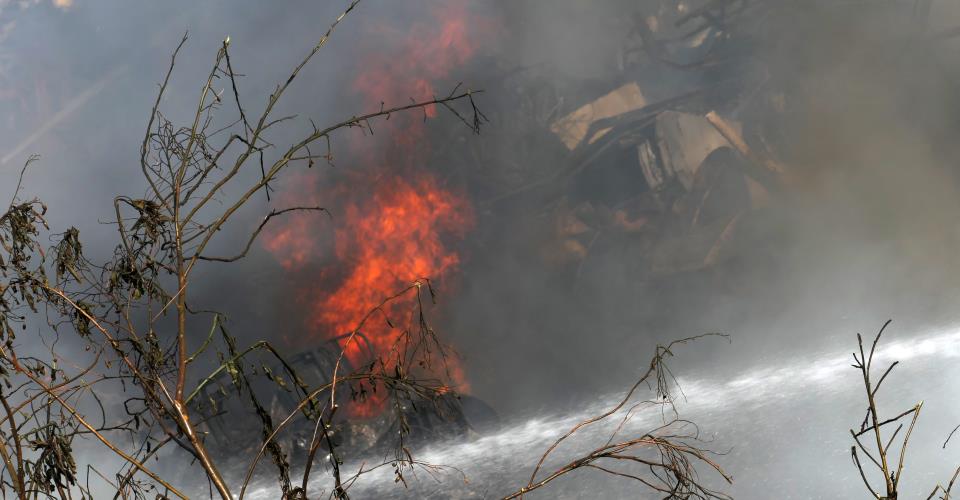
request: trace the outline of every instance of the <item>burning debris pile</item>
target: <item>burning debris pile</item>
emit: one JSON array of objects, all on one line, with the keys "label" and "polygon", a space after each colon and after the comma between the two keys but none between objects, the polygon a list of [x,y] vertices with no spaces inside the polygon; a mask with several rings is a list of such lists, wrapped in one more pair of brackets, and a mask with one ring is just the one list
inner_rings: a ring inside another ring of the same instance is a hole
[{"label": "burning debris pile", "polygon": [[[616,79],[571,92],[544,72],[526,69],[501,71],[493,91],[516,84],[515,104],[490,111],[495,127],[487,135],[465,141],[458,130],[429,128],[438,106],[425,106],[422,115],[397,115],[374,131],[385,153],[369,147],[368,137],[350,150],[351,173],[321,177],[300,171],[291,186],[276,195],[285,206],[338,206],[330,220],[298,212],[268,228],[262,243],[299,286],[297,305],[305,310],[306,335],[287,341],[300,352],[286,376],[309,373],[307,386],[329,383],[335,368],[348,374],[380,361],[388,371],[401,364],[397,343],[424,310],[419,295],[393,296],[404,284],[425,279],[454,288],[461,259],[460,242],[498,210],[536,214],[542,263],[579,277],[613,248],[628,248],[632,277],[659,276],[710,269],[725,264],[743,219],[781,189],[785,172],[772,149],[773,139],[750,120],[786,110],[782,91],[753,73],[741,74],[741,41],[734,30],[742,10],[715,1],[694,12],[678,2],[652,16],[640,16],[623,52],[622,70]],[[496,24],[487,19],[468,21],[467,2],[455,2],[430,12],[425,24],[407,34],[388,33],[389,42],[361,60],[352,87],[365,102],[390,102],[429,97],[454,73],[470,65],[490,66],[475,53]],[[373,452],[405,422],[416,422],[411,441],[469,437],[474,428],[496,420],[488,406],[469,396],[469,384],[456,353],[439,353],[445,360],[441,371],[427,374],[451,383],[450,400],[387,401],[385,393],[360,379],[338,394],[337,404],[344,406],[337,434],[351,454]],[[209,403],[211,436],[222,435],[224,447],[236,443],[230,425],[215,416],[226,403],[212,394],[200,399]],[[272,398],[270,414],[289,414],[300,394],[292,387]],[[664,87],[662,74],[650,68],[681,66],[676,85]],[[310,427],[291,432],[288,443],[295,448],[310,442]],[[460,179],[446,173],[464,164]],[[704,73],[737,75],[724,78],[704,78]],[[282,374],[284,367],[263,368],[264,372]],[[458,144],[463,148],[437,147],[433,144]],[[699,80],[720,81],[701,86]]]},{"label": "burning debris pile", "polygon": [[[625,279],[635,282],[665,281],[682,274],[715,274],[720,280],[739,271],[746,246],[755,245],[757,213],[791,195],[804,160],[794,151],[786,128],[808,99],[773,55],[758,51],[769,16],[784,16],[791,7],[778,2],[762,3],[740,0],[664,1],[632,18],[632,27],[617,56],[618,71],[588,85],[572,83],[542,67],[504,68],[501,62],[482,57],[481,48],[498,29],[492,19],[477,19],[468,2],[455,2],[430,12],[410,33],[383,34],[396,51],[382,51],[382,40],[374,38],[377,51],[361,57],[351,86],[363,101],[392,102],[431,96],[454,74],[480,67],[482,86],[502,104],[484,110],[495,125],[479,137],[465,138],[463,130],[431,128],[438,106],[427,106],[421,115],[397,115],[373,132],[384,152],[363,143],[350,145],[351,173],[320,177],[297,172],[294,184],[278,195],[285,205],[323,205],[340,207],[330,220],[299,212],[268,229],[263,244],[300,287],[296,304],[306,310],[306,336],[289,341],[305,361],[345,349],[345,365],[355,370],[393,349],[417,307],[406,299],[380,304],[403,284],[428,277],[448,290],[456,288],[465,240],[497,239],[499,223],[518,214],[535,240],[538,261],[574,284],[608,262],[616,262]],[[341,402],[350,416],[364,425],[345,433],[366,436],[362,449],[369,449],[392,425],[384,396],[359,382]],[[469,394],[467,375],[457,356],[451,352],[443,372],[431,374],[449,381],[453,392]],[[436,425],[437,435],[467,435],[466,416],[456,409],[444,425]],[[364,321],[363,342],[347,341],[345,334]]]},{"label": "burning debris pile", "polygon": [[[306,322],[311,333],[305,341],[330,340],[354,329],[375,309],[383,308],[364,330],[371,351],[379,355],[392,350],[409,318],[411,306],[408,300],[383,301],[408,284],[427,279],[440,287],[453,279],[460,263],[458,245],[473,225],[473,209],[465,193],[443,181],[428,165],[431,161],[427,119],[437,116],[439,105],[428,105],[418,114],[398,114],[379,126],[374,139],[384,136],[377,148],[373,148],[369,137],[358,138],[350,147],[351,174],[319,182],[312,171],[299,177],[293,188],[281,194],[285,204],[325,204],[340,207],[332,219],[334,231],[326,246],[322,242],[327,220],[320,220],[302,213],[272,228],[264,245],[293,277],[315,268],[315,260],[333,255],[327,266],[308,279],[300,281],[302,306],[308,310]],[[446,84],[452,73],[472,59],[480,35],[467,27],[467,2],[450,2],[432,11],[409,34],[390,32],[370,37],[372,45],[359,56],[359,67],[351,86],[365,105],[435,97],[437,85]],[[457,391],[467,390],[466,380],[455,356],[448,359],[448,374]],[[374,394],[368,403],[354,405],[350,411],[359,416],[373,416],[382,402]],[[346,356],[356,367],[371,361],[356,345],[343,344]]]},{"label": "burning debris pile", "polygon": [[[296,303],[306,334],[283,339],[297,355],[278,364],[263,364],[260,370],[271,382],[249,390],[270,403],[263,408],[276,420],[302,409],[305,418],[298,418],[287,438],[290,449],[308,453],[315,431],[310,410],[296,406],[308,393],[304,388],[333,385],[335,376],[348,380],[332,399],[340,410],[331,425],[329,442],[323,446],[340,449],[340,459],[382,454],[395,446],[398,435],[405,447],[454,438],[467,438],[498,419],[491,408],[468,394],[469,386],[458,354],[438,341],[426,318],[436,296],[434,287],[454,287],[461,258],[459,246],[474,223],[473,206],[462,188],[440,178],[441,166],[431,166],[430,122],[444,108],[466,122],[466,117],[444,102],[419,107],[412,113],[389,114],[383,123],[362,123],[363,133],[350,138],[344,159],[323,156],[328,166],[349,163],[349,172],[319,172],[315,169],[293,173],[274,201],[285,206],[330,206],[327,219],[308,212],[293,213],[265,229],[262,244],[298,289]],[[432,100],[442,84],[463,92],[462,86],[448,80],[455,71],[470,61],[485,32],[467,23],[469,2],[457,1],[433,9],[407,34],[368,25],[370,46],[361,48],[350,89],[363,105]],[[200,398],[198,410],[206,416],[212,441],[222,452],[236,447],[238,437],[259,430],[259,419],[234,394],[217,388],[230,384],[226,373]],[[354,376],[375,371],[402,378],[411,370],[435,387],[434,393],[412,391],[397,399],[372,377]],[[482,114],[474,107],[474,120],[482,120]],[[480,123],[466,123],[474,130]],[[247,451],[255,453],[256,442]]]},{"label": "burning debris pile", "polygon": [[[309,453],[315,430],[312,422],[314,409],[297,407],[313,387],[322,387],[331,383],[330,375],[336,371],[348,374],[362,371],[362,367],[353,366],[350,359],[375,359],[375,352],[366,335],[358,332],[351,344],[354,348],[350,356],[340,359],[341,346],[349,339],[349,334],[331,339],[317,347],[271,363],[265,362],[254,369],[245,390],[236,391],[230,379],[241,375],[224,371],[200,388],[193,400],[195,413],[204,423],[208,446],[214,453],[240,461],[255,453],[258,443],[248,438],[259,431],[260,422],[258,415],[247,403],[246,391],[250,391],[275,422],[302,411],[305,418],[296,418],[288,431],[278,439],[287,453],[300,454]],[[328,431],[334,447],[343,459],[354,459],[382,455],[392,450],[396,436],[403,435],[407,446],[415,447],[448,440],[467,439],[496,425],[498,417],[490,407],[478,399],[450,392],[435,398],[415,395],[402,401],[395,401],[385,407],[383,399],[376,399],[360,407],[369,414],[355,412],[332,421]],[[356,402],[357,394],[344,390],[336,394],[337,404],[349,408]]]}]

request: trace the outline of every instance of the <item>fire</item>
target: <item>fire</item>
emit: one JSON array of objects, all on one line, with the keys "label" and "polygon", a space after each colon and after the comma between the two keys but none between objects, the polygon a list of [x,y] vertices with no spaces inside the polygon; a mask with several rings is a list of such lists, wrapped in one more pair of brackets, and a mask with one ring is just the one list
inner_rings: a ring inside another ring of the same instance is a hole
[{"label": "fire", "polygon": [[[445,244],[442,237],[462,238],[472,222],[471,208],[465,199],[439,187],[435,179],[427,173],[420,173],[414,184],[401,178],[392,177],[382,180],[369,199],[351,200],[345,208],[344,223],[336,229],[335,251],[338,263],[348,269],[337,290],[316,302],[311,319],[314,330],[341,333],[352,331],[370,310],[407,284],[424,277],[444,278],[456,270],[460,260],[459,255]],[[401,331],[376,318],[364,325],[363,332],[369,339],[374,350],[381,353],[389,350],[399,338]],[[409,315],[410,303],[400,299],[385,305],[386,316],[395,321]],[[355,343],[348,346],[347,354],[354,361],[360,361],[361,351]]]},{"label": "fire", "polygon": [[[317,273],[312,289],[304,292],[304,304],[308,309],[307,324],[314,338],[331,338],[354,330],[370,311],[411,283],[424,278],[443,285],[456,275],[462,259],[455,244],[464,238],[473,224],[472,206],[464,193],[448,188],[427,167],[430,149],[424,117],[433,119],[439,112],[433,105],[422,111],[395,116],[375,124],[378,138],[388,137],[387,143],[372,144],[369,136],[354,143],[354,154],[363,164],[362,173],[326,189],[314,183],[297,181],[295,190],[285,193],[285,202],[303,202],[336,207],[332,218],[334,263]],[[447,79],[453,71],[467,63],[476,52],[476,35],[468,27],[466,2],[452,1],[429,10],[421,22],[402,33],[379,26],[365,39],[375,43],[361,54],[352,87],[367,106],[383,103],[385,107],[432,99],[436,94],[435,84]],[[299,214],[272,229],[264,245],[289,272],[301,274],[320,251],[315,215]],[[409,294],[388,303],[361,328],[376,356],[388,355],[412,320],[417,296]],[[448,358],[444,374],[458,391],[467,389],[463,370],[456,359]],[[371,416],[382,407],[382,395],[374,397],[349,409],[354,416]],[[345,355],[355,368],[371,361],[358,342],[346,346]]]},{"label": "fire", "polygon": [[[390,45],[396,46],[396,52],[384,51],[382,47],[373,47],[371,55],[363,59],[363,69],[353,84],[359,93],[377,102],[406,103],[411,98],[422,100],[432,98],[437,94],[433,82],[448,78],[453,70],[463,65],[473,57],[476,48],[467,29],[467,9],[464,2],[453,1],[431,8],[432,22],[421,22],[410,28],[408,35],[400,35],[386,26],[379,26],[377,30],[392,39]],[[407,131],[404,140],[419,139],[423,129],[422,124],[417,130]],[[437,115],[436,107],[432,105],[425,109],[426,116],[432,118]],[[377,42],[384,41],[376,37]]]}]

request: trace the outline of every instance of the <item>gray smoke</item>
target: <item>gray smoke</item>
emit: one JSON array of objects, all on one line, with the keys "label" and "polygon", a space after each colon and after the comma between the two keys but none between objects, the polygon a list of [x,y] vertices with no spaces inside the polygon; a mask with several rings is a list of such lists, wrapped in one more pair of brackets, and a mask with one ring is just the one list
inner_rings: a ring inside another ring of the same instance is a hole
[{"label": "gray smoke", "polygon": [[[739,51],[746,59],[738,71],[758,77],[787,103],[781,112],[740,113],[746,128],[776,123],[776,152],[797,176],[789,189],[747,216],[729,258],[716,269],[649,278],[632,272],[643,264],[630,248],[601,240],[581,269],[544,264],[542,249],[553,223],[544,207],[558,196],[539,192],[500,201],[496,195],[547,174],[564,161],[564,147],[547,129],[535,134],[525,127],[562,115],[628,81],[638,81],[646,93],[665,98],[728,78],[718,70],[684,70],[656,64],[625,70],[624,51],[636,20],[662,14],[674,2],[610,0],[472,1],[471,13],[493,19],[500,28],[456,79],[486,90],[479,103],[491,120],[481,137],[442,131],[454,121],[445,116],[433,130],[438,142],[460,135],[483,162],[471,164],[458,145],[429,166],[439,172],[473,168],[464,186],[477,208],[477,227],[463,245],[465,260],[459,281],[442,292],[438,326],[464,356],[473,393],[502,412],[510,439],[532,419],[544,426],[566,426],[627,386],[644,367],[655,344],[712,330],[732,334],[733,345],[704,341],[680,352],[676,368],[692,385],[684,408],[728,455],[718,458],[734,476],[737,498],[849,497],[860,494],[845,429],[858,425],[860,407],[853,369],[837,370],[819,380],[809,371],[835,362],[853,347],[854,332],[868,333],[892,316],[898,341],[908,344],[937,327],[949,332],[957,319],[960,192],[956,167],[958,39],[919,43],[917,33],[935,34],[960,24],[960,7],[934,0],[929,15],[918,18],[914,2],[781,2],[758,20]],[[185,30],[191,32],[165,106],[168,116],[188,117],[218,44],[229,35],[244,94],[257,107],[341,9],[344,2],[168,2],[78,1],[65,10],[45,3],[5,7],[0,73],[0,151],[9,157],[0,167],[3,186],[11,185],[25,156],[35,152],[43,158],[28,174],[24,191],[49,201],[54,228],[78,225],[91,255],[108,253],[113,229],[96,221],[109,219],[113,195],[143,192],[136,156],[151,102],[172,50]],[[292,90],[283,111],[324,123],[371,106],[348,98],[355,53],[369,31],[381,25],[401,32],[435,2],[370,1],[342,26],[323,55]],[[235,272],[208,271],[198,291],[209,306],[223,309],[241,326],[233,332],[246,339],[297,333],[303,322],[289,306],[289,287],[300,283],[261,250]],[[906,371],[891,390],[891,405],[927,400],[907,475],[925,488],[946,475],[951,452],[937,449],[960,415],[947,394],[954,356],[928,354],[905,359]],[[480,442],[432,450],[438,458],[449,458],[482,485],[499,481],[499,470],[528,471],[528,463],[496,463]],[[223,235],[223,247],[240,240],[270,206],[261,198]],[[598,206],[613,195],[611,185],[566,183],[559,186]],[[735,391],[737,379],[779,375],[778,383],[756,381]],[[624,483],[596,484],[610,496],[627,495]],[[461,465],[459,446],[470,447],[481,458]],[[523,459],[546,443],[542,436],[517,453]],[[273,138],[280,144],[299,130],[289,126]],[[571,479],[561,490],[574,498],[579,490]],[[476,487],[489,496],[504,491]]]}]

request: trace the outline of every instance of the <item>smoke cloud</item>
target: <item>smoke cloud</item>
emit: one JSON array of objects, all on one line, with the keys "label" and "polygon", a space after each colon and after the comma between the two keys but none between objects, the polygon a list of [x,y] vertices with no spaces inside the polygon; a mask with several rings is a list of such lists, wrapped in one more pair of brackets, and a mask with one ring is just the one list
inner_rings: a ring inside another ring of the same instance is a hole
[{"label": "smoke cloud", "polygon": [[[423,127],[430,149],[419,166],[468,199],[475,215],[470,231],[448,243],[459,252],[457,271],[440,286],[436,326],[461,354],[471,392],[497,409],[505,421],[581,407],[596,394],[612,394],[631,383],[658,342],[714,331],[732,334],[732,344],[702,341],[678,354],[677,371],[719,383],[747,368],[785,365],[823,353],[849,350],[856,332],[868,333],[891,316],[902,340],[957,321],[960,245],[957,120],[958,37],[937,37],[960,24],[960,7],[950,2],[772,2],[742,14],[743,24],[731,27],[741,38],[724,46],[731,64],[690,69],[647,59],[638,48],[637,23],[661,22],[658,33],[671,33],[666,24],[703,3],[644,0],[464,1],[465,33],[476,44],[475,52],[433,83],[440,94],[460,83],[484,91],[477,102],[489,121],[479,137],[442,112]],[[96,221],[109,219],[112,196],[144,192],[136,162],[148,111],[171,52],[185,30],[191,34],[163,109],[170,116],[189,116],[217,46],[229,35],[244,94],[258,110],[272,89],[324,31],[344,2],[192,2],[77,1],[3,8],[9,19],[0,50],[0,152],[18,152],[0,166],[2,179],[13,179],[26,156],[37,151],[43,159],[27,176],[24,191],[49,201],[53,227],[79,226],[90,255],[107,255],[112,229]],[[659,274],[642,244],[615,236],[599,236],[578,261],[552,258],[559,215],[587,203],[599,214],[648,189],[634,157],[604,156],[570,177],[553,177],[570,155],[549,127],[555,120],[625,84],[635,82],[650,103],[734,80],[739,82],[712,103],[723,114],[741,123],[746,136],[763,135],[772,153],[790,169],[786,188],[770,194],[768,203],[743,215],[720,263],[704,268]],[[737,498],[765,498],[779,484],[795,485],[797,498],[807,498],[856,478],[852,464],[818,486],[786,480],[760,484],[757,471],[776,466],[784,476],[802,476],[822,464],[846,461],[849,444],[845,426],[856,425],[860,408],[826,409],[797,386],[794,399],[718,414],[699,410],[727,423],[717,444],[734,447],[732,468],[752,484],[736,483]],[[297,137],[311,119],[320,124],[380,106],[351,87],[362,68],[356,57],[409,37],[411,27],[437,21],[430,15],[444,3],[369,1],[350,17],[288,96],[283,113],[301,118],[271,139],[279,144]],[[269,337],[294,348],[310,343],[309,313],[291,295],[323,284],[309,272],[291,274],[274,254],[262,246],[246,262],[227,270],[210,269],[198,278],[199,300],[230,315],[241,339]],[[376,149],[390,143],[375,131],[374,137],[343,136],[337,165],[298,173],[276,187],[278,194],[303,188],[300,175],[312,175],[322,193],[365,167],[358,140]],[[330,205],[332,220],[317,216],[296,229],[316,237],[308,256],[317,272],[336,263],[334,226],[347,207]],[[925,437],[933,444],[959,413],[937,384],[926,393]],[[232,248],[280,198],[253,202],[223,236],[218,248]],[[811,408],[795,437],[772,425],[793,411],[792,404]],[[911,403],[920,395],[901,387],[890,398]],[[938,376],[925,369],[910,373],[910,381]],[[748,450],[765,450],[779,455],[759,459]],[[920,453],[926,465],[941,455]],[[695,47],[676,56],[697,57]]]}]

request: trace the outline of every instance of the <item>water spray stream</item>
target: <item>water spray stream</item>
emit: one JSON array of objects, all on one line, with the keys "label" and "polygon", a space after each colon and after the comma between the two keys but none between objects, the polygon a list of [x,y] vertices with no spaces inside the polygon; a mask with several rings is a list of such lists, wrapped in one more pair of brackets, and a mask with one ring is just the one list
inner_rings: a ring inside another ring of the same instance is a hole
[{"label": "water spray stream", "polygon": [[[612,394],[597,399],[575,412],[562,415],[541,415],[504,426],[499,431],[470,441],[437,445],[421,450],[416,456],[419,461],[451,467],[439,475],[423,472],[409,485],[421,498],[465,488],[477,493],[477,498],[497,498],[525,484],[533,465],[548,446],[571,427],[614,406],[623,394]],[[683,393],[676,402],[676,408],[683,418],[696,422],[707,435],[702,436],[709,442],[713,433],[746,415],[771,413],[777,405],[816,393],[820,399],[845,398],[859,403],[858,382],[852,375],[850,354],[843,351],[796,358],[787,363],[750,369],[728,380],[714,380],[708,377],[677,379]],[[907,370],[943,366],[960,356],[960,329],[950,327],[921,336],[883,342],[878,348],[874,363],[885,364],[899,359]],[[547,467],[571,460],[605,441],[624,415],[619,415],[605,424],[593,427],[561,446]],[[359,498],[389,498],[393,495],[403,496],[412,493],[395,485],[389,468],[385,467],[367,474],[351,490]],[[648,430],[660,424],[662,416],[656,408],[632,416],[620,432],[620,437]],[[275,498],[276,488],[265,484],[252,490],[251,499]],[[349,464],[344,469],[355,473],[361,467],[367,469],[382,460],[372,457],[366,462]],[[846,428],[836,429],[837,446],[846,449]],[[313,491],[329,490],[326,478],[319,479],[312,485]],[[724,432],[716,432],[716,451],[725,452],[726,442],[719,441]],[[586,488],[582,473],[571,489],[582,492]],[[851,422],[860,417],[857,413],[843,415]],[[465,484],[457,469],[463,472],[469,482]],[[550,495],[563,495],[560,490],[551,490]],[[849,473],[856,473],[850,465]]]}]

